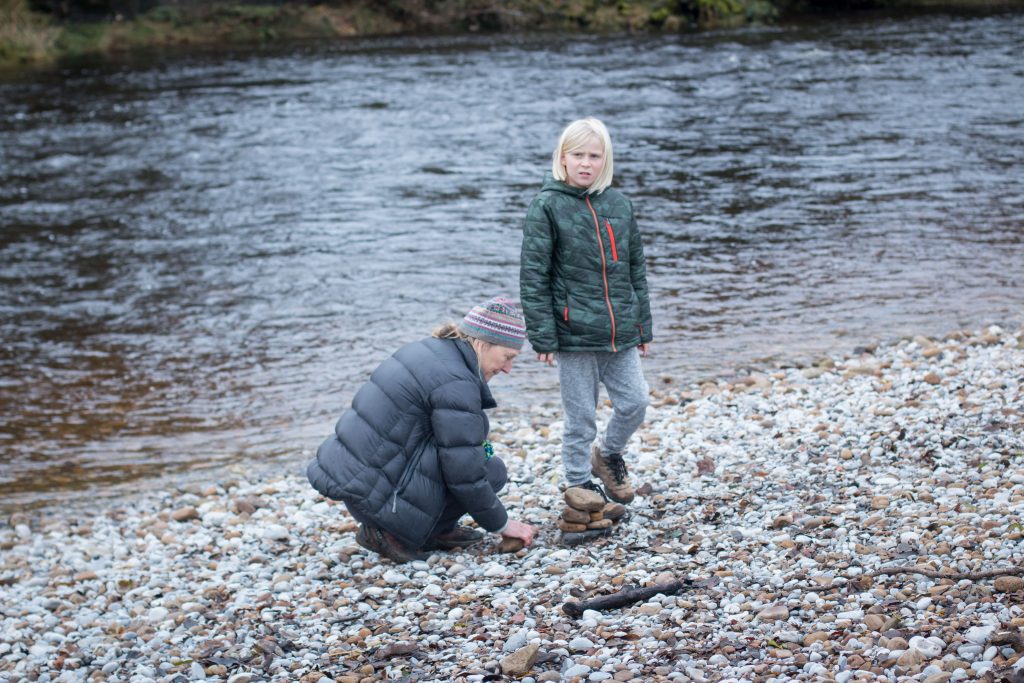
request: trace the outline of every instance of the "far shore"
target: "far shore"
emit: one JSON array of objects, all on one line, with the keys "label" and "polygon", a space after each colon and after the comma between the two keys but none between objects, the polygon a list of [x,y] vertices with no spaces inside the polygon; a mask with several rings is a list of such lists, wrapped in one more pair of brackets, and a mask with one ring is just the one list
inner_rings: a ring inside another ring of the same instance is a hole
[{"label": "far shore", "polygon": [[1024,9],[1024,0],[899,0],[888,3],[863,3],[859,12],[851,12],[845,4],[830,13],[796,14],[793,3],[782,0],[702,0],[689,4],[642,0],[638,2],[553,3],[542,0],[519,0],[498,5],[486,2],[416,4],[412,9],[398,9],[386,3],[358,2],[339,4],[234,4],[225,2],[164,5],[133,16],[118,14],[56,18],[30,10],[27,0],[0,0],[0,74],[50,67],[81,57],[113,57],[142,50],[161,50],[170,53],[201,49],[243,48],[296,43],[322,43],[363,37],[467,34],[505,32],[610,33],[666,33],[770,23],[788,19],[843,21],[870,11],[899,12],[975,12],[1016,11]]}]

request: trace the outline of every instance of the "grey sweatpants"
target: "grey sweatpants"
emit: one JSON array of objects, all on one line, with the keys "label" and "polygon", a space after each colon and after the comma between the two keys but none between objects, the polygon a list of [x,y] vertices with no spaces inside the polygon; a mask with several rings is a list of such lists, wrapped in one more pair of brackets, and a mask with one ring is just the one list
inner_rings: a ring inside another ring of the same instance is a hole
[{"label": "grey sweatpants", "polygon": [[606,428],[601,447],[603,454],[622,453],[629,439],[643,421],[648,401],[648,386],[644,378],[638,349],[634,347],[620,352],[560,352],[556,353],[565,421],[562,454],[567,486],[575,486],[591,480],[591,446],[597,434],[596,413],[600,384],[604,384],[613,405],[613,414]]}]

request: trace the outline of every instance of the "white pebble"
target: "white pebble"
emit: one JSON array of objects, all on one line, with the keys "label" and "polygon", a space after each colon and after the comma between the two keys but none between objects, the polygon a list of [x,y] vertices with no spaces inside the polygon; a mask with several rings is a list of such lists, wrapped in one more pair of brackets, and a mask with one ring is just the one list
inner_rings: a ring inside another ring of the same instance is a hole
[{"label": "white pebble", "polygon": [[591,671],[591,667],[581,664],[577,664],[570,667],[563,672],[563,680],[579,676],[587,676]]},{"label": "white pebble", "polygon": [[152,623],[160,623],[167,619],[169,615],[169,610],[163,607],[154,607],[149,610],[147,619]]},{"label": "white pebble", "polygon": [[910,639],[909,644],[910,648],[919,650],[924,655],[926,659],[932,659],[938,657],[944,648],[944,645],[940,639],[936,638],[927,638],[920,636],[915,636]]},{"label": "white pebble", "polygon": [[971,668],[975,673],[976,676],[980,676],[992,669],[994,665],[992,661],[979,661],[971,664]]},{"label": "white pebble", "polygon": [[393,570],[389,570],[383,575],[382,580],[387,583],[392,585],[399,584],[403,584],[409,581],[408,577],[400,572]]},{"label": "white pebble", "polygon": [[525,629],[519,629],[511,634],[505,643],[503,649],[504,652],[513,652],[525,646],[528,638],[528,631]]},{"label": "white pebble", "polygon": [[497,563],[491,563],[484,569],[484,576],[490,578],[506,576],[512,572],[508,567],[503,564]]},{"label": "white pebble", "polygon": [[976,645],[982,645],[989,640],[996,627],[993,625],[988,625],[984,626],[977,626],[969,628],[964,635],[965,640]]},{"label": "white pebble", "polygon": [[262,534],[263,538],[267,540],[286,540],[290,535],[290,531],[284,526],[275,524],[271,524],[264,528]]},{"label": "white pebble", "polygon": [[589,639],[585,637],[577,637],[569,642],[569,647],[571,650],[582,651],[588,650],[594,648],[595,644]]}]

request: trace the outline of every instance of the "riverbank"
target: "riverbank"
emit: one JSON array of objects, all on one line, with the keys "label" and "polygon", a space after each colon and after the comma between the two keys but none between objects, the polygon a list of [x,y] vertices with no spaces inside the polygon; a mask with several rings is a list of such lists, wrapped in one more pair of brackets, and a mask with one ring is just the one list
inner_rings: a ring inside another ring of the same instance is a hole
[{"label": "riverbank", "polygon": [[[109,55],[144,49],[170,49],[240,47],[303,41],[326,41],[365,36],[511,31],[612,32],[665,32],[769,22],[801,8],[800,3],[781,0],[694,0],[682,3],[668,3],[658,0],[623,3],[600,0],[567,3],[556,0],[525,0],[497,5],[488,1],[458,2],[378,3],[361,1],[338,4],[279,4],[183,3],[161,6],[135,16],[116,14],[95,18],[77,17],[56,22],[49,16],[31,10],[27,0],[0,0],[0,68],[9,71],[25,66],[44,67],[64,59],[95,55]],[[852,5],[856,7],[907,10],[949,10],[986,11],[1024,7],[1024,0],[882,0]],[[835,10],[847,10],[852,6],[838,3]]]},{"label": "riverbank", "polygon": [[[552,511],[560,509],[560,422],[556,413],[524,414],[497,427],[493,440],[510,469],[510,485],[503,495],[513,515],[542,526],[536,546],[513,555],[498,555],[493,540],[470,552],[433,555],[429,561],[395,567],[354,544],[355,525],[340,505],[319,498],[299,474],[256,478],[237,468],[233,479],[124,500],[114,508],[69,516],[56,511],[17,515],[0,532],[1,676],[16,680],[226,680],[449,681],[752,680],[973,680],[1019,668],[1024,608],[1020,605],[1024,495],[1024,437],[1022,433],[1024,332],[992,328],[933,340],[914,338],[822,361],[811,367],[773,370],[663,393],[654,386],[652,407],[635,443],[632,474],[645,484],[615,536],[586,547],[558,547]],[[560,610],[565,600],[617,591],[628,584],[660,585],[673,577],[700,580],[682,593],[572,620]]]},{"label": "riverbank", "polygon": [[72,21],[57,26],[45,16],[29,11],[26,0],[1,0],[8,8],[0,10],[6,30],[0,31],[0,65],[45,64],[69,57],[115,53],[140,49],[262,45],[281,42],[324,41],[367,36],[528,30],[605,32],[655,30],[680,30],[690,25],[735,24],[750,20],[769,20],[777,14],[768,0],[698,0],[691,12],[673,11],[660,2],[604,2],[562,3],[549,0],[520,0],[514,3],[469,2],[379,3],[361,1],[338,4],[250,4],[208,3],[161,6],[132,18],[119,15],[100,21]]}]

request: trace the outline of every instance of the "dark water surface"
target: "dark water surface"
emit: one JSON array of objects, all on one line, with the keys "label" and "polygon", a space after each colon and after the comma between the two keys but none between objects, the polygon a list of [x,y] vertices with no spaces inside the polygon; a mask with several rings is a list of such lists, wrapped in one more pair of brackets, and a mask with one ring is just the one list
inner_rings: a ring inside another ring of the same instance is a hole
[{"label": "dark water surface", "polygon": [[[0,85],[0,332],[0,506],[81,499],[153,484],[175,473],[230,463],[295,468],[306,460],[371,369],[394,349],[495,293],[517,294],[520,220],[543,175],[556,134],[571,118],[592,114],[607,120],[616,146],[616,185],[633,199],[647,240],[656,334],[648,377],[671,376],[677,385],[753,365],[799,362],[866,342],[1024,320],[1024,15],[870,20],[657,37],[487,37],[364,41],[284,53],[165,58],[65,71],[61,76]],[[525,355],[513,375],[494,380],[503,411],[557,401],[555,374]]]}]

